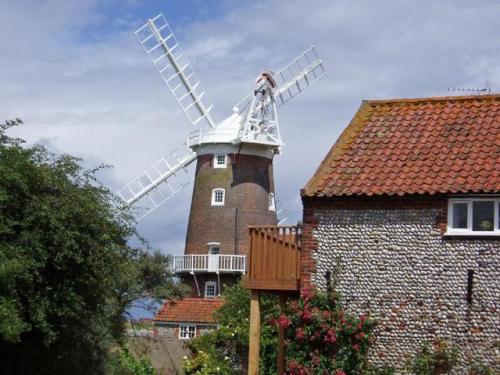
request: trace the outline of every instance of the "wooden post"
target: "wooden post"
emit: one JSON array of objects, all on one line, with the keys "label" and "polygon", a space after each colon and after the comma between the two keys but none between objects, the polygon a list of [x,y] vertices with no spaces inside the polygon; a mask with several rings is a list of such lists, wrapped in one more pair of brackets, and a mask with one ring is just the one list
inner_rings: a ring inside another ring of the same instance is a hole
[{"label": "wooden post", "polygon": [[260,336],[260,291],[251,289],[250,314],[250,321],[249,344],[248,367],[248,375],[259,375],[259,358]]},{"label": "wooden post", "polygon": [[[285,332],[285,328],[278,324],[278,340],[277,363],[277,374],[282,375],[285,371],[285,355],[284,344]],[[286,297],[280,294],[279,299],[282,313],[285,307]]]}]

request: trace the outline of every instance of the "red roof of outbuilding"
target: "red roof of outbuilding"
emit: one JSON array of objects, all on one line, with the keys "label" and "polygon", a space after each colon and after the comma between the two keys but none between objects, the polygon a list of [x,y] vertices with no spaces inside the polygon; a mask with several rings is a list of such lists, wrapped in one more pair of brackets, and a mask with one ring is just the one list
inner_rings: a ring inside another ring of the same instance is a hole
[{"label": "red roof of outbuilding", "polygon": [[156,321],[181,322],[206,323],[214,323],[213,312],[223,305],[223,300],[221,299],[183,298],[185,299],[173,301],[167,301],[159,311],[155,318]]},{"label": "red roof of outbuilding", "polygon": [[363,195],[395,195],[451,193],[500,193],[500,94],[488,95],[364,101],[351,122],[341,135],[303,191],[303,196],[316,197]]}]

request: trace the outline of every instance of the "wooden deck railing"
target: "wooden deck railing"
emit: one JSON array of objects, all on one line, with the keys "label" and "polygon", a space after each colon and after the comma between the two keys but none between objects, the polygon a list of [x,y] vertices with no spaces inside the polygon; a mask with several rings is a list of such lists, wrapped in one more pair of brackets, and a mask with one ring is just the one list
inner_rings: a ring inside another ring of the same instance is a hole
[{"label": "wooden deck railing", "polygon": [[300,266],[301,234],[301,227],[297,226],[269,226],[261,227],[253,226],[249,228],[250,241],[249,252],[248,272],[246,280],[246,287],[253,290],[286,291],[295,291],[299,290]]}]

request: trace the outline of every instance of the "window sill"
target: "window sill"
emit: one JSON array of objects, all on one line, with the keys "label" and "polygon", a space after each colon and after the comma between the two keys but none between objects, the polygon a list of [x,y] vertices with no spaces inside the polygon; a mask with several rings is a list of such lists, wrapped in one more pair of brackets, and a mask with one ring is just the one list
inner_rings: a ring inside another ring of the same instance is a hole
[{"label": "window sill", "polygon": [[496,231],[497,232],[457,232],[449,231],[445,233],[444,232],[444,237],[496,237],[500,237],[500,232]]}]

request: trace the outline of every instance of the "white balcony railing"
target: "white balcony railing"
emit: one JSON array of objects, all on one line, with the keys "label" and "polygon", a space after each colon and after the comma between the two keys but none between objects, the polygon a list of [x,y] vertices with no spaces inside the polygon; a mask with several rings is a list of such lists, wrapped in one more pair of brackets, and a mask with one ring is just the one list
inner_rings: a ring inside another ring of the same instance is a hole
[{"label": "white balcony railing", "polygon": [[207,254],[205,255],[194,255],[174,256],[172,260],[173,272],[179,273],[186,272],[213,272],[217,273],[222,272],[226,273],[229,272],[237,272],[246,273],[246,255],[215,255]]}]

